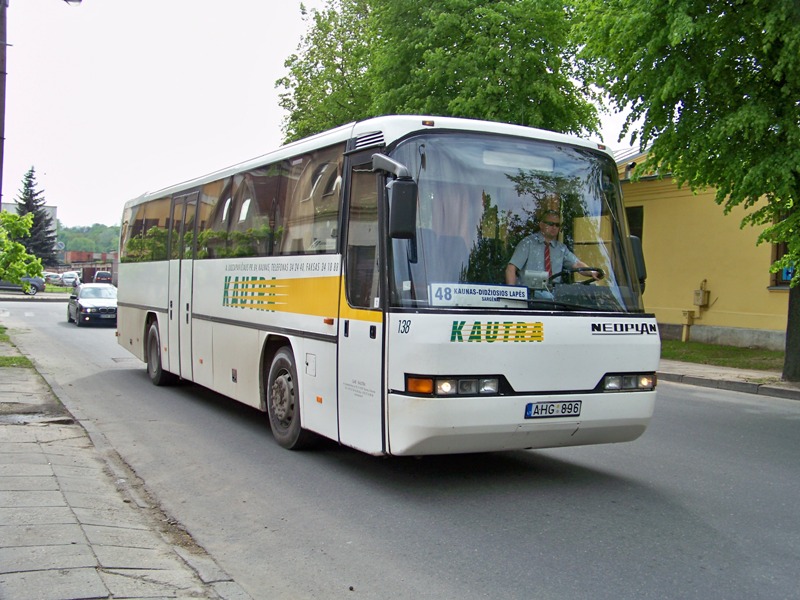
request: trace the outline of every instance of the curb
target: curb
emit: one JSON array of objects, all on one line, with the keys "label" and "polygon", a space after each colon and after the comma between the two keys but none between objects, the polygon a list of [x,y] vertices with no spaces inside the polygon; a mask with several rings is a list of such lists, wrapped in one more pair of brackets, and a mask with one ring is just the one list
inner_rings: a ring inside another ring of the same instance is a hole
[{"label": "curb", "polygon": [[753,382],[715,379],[693,375],[686,375],[671,373],[657,372],[658,380],[723,390],[732,391],[779,398],[800,401],[800,388],[778,386],[771,384],[761,384]]},{"label": "curb", "polygon": [[32,296],[22,293],[17,294],[9,293],[0,293],[0,302],[4,301],[25,302],[69,302],[69,294],[63,293],[54,293],[42,292]]}]

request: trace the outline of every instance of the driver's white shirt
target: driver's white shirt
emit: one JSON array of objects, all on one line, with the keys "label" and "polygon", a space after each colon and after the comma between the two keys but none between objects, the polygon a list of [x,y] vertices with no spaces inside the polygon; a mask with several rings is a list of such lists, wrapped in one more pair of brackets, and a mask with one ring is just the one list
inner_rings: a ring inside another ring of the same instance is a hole
[{"label": "driver's white shirt", "polygon": [[[521,272],[525,270],[545,271],[544,250],[546,241],[542,232],[536,232],[523,239],[516,248],[509,262]],[[550,243],[551,267],[551,274],[559,274],[564,268],[573,269],[579,260],[563,243],[553,239]]]}]

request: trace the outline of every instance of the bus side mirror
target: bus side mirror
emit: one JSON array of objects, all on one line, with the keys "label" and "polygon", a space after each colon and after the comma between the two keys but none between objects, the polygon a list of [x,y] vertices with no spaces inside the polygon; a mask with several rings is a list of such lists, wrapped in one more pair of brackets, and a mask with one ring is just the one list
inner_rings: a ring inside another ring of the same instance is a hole
[{"label": "bus side mirror", "polygon": [[413,239],[416,233],[416,213],[418,188],[416,183],[411,179],[396,179],[389,182],[386,187],[388,192],[389,210],[389,234],[390,238]]},{"label": "bus side mirror", "polygon": [[416,212],[418,188],[405,165],[381,153],[372,154],[372,171],[381,170],[395,175],[396,179],[389,182],[386,186],[388,194],[389,210],[389,234],[390,238],[407,239],[414,239],[416,234]]},{"label": "bus side mirror", "polygon": [[633,254],[634,262],[636,270],[636,274],[639,281],[642,293],[644,292],[647,275],[646,267],[643,253],[641,240],[639,237],[630,235],[629,237]]}]

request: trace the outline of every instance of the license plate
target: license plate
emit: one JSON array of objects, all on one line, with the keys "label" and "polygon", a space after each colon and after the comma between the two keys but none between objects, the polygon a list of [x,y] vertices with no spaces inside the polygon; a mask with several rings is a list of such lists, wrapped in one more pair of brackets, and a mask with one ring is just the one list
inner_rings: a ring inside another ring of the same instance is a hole
[{"label": "license plate", "polygon": [[582,401],[556,401],[554,402],[545,402],[527,403],[525,411],[525,419],[546,418],[569,417],[579,416],[581,412]]},{"label": "license plate", "polygon": [[103,314],[99,316],[104,319],[108,319],[115,318],[115,315],[111,314]]}]

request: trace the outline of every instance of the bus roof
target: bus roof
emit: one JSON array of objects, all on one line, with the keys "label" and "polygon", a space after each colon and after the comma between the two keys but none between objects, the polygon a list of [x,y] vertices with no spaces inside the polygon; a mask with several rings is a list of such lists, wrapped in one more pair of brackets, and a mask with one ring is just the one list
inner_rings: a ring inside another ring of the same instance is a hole
[{"label": "bus roof", "polygon": [[612,155],[603,144],[592,142],[576,136],[540,129],[505,123],[452,117],[413,115],[388,115],[351,123],[284,145],[273,151],[190,180],[151,192],[147,192],[125,203],[125,209],[140,203],[169,196],[182,191],[192,189],[217,180],[310,151],[364,136],[373,136],[384,144],[389,145],[415,132],[434,130],[458,130],[524,137],[533,139],[571,144],[605,152],[613,159]]}]

